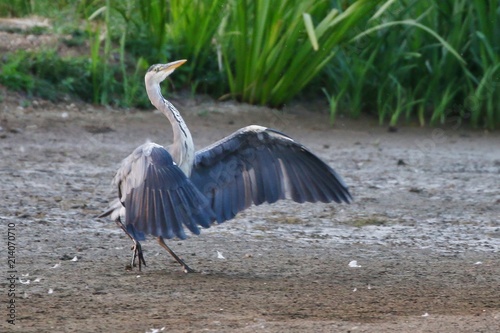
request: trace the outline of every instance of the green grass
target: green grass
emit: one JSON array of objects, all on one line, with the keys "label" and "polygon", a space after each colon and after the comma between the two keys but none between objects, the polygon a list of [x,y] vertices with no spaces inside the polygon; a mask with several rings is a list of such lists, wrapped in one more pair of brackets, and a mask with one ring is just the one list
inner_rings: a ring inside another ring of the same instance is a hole
[{"label": "green grass", "polygon": [[0,83],[11,90],[27,92],[28,97],[40,97],[55,102],[63,101],[68,97],[77,98],[87,102],[94,102],[95,94],[94,87],[108,84],[109,99],[112,106],[127,107],[133,106],[143,108],[150,105],[143,87],[142,81],[144,70],[137,70],[134,75],[136,80],[128,80],[133,82],[128,87],[128,94],[134,96],[133,101],[124,100],[125,93],[119,64],[111,65],[107,70],[112,79],[103,82],[103,76],[93,76],[92,61],[87,57],[62,57],[54,50],[46,50],[42,52],[32,52],[20,51],[4,56],[0,78]]},{"label": "green grass", "polygon": [[170,0],[170,8],[166,28],[167,43],[171,45],[176,45],[176,50],[171,55],[177,59],[189,59],[185,69],[189,69],[186,79],[200,89],[206,89],[210,90],[210,84],[219,84],[222,70],[221,64],[217,60],[217,49],[220,49],[221,38],[218,34],[218,30],[223,19],[227,13],[227,0]]},{"label": "green grass", "polygon": [[379,226],[388,225],[389,221],[382,219],[384,218],[376,217],[369,217],[365,218],[361,218],[350,221],[349,224],[355,227],[356,227],[360,228],[368,226]]},{"label": "green grass", "polygon": [[31,53],[23,51],[16,52],[18,53],[8,55],[4,61],[0,78],[0,84],[17,91],[24,91],[33,96],[41,97],[48,100],[55,101],[60,101],[67,95],[80,98],[87,101],[91,101],[91,85],[88,68],[89,64],[88,60],[71,58],[64,59],[58,56],[55,51],[48,51],[37,53]]},{"label": "green grass", "polygon": [[356,1],[344,11],[329,7],[327,1],[307,0],[284,0],[274,4],[264,0],[234,1],[225,34],[229,39],[224,45],[223,53],[230,91],[233,97],[244,102],[280,106],[287,102],[301,91],[323,68],[335,55],[337,46],[348,39],[350,29],[369,19],[379,1],[371,0],[362,0]]},{"label": "green grass", "polygon": [[348,48],[334,58],[326,71],[329,75],[325,82],[333,88],[328,92],[331,97],[347,92],[335,101],[337,108],[356,118],[362,111],[377,114],[381,123],[388,123],[392,125],[415,120],[421,125],[430,124],[435,126],[452,121],[468,121],[474,126],[498,127],[500,123],[500,107],[498,78],[500,74],[499,67],[500,41],[500,24],[498,16],[499,0],[482,1],[431,1],[403,0],[395,3],[379,20],[372,21],[369,27],[357,39],[364,39],[365,45],[357,53]]},{"label": "green grass", "polygon": [[0,82],[12,89],[23,90],[29,94],[57,100],[65,93],[96,103],[128,107],[149,105],[144,93],[143,74],[150,64],[186,58],[188,62],[175,73],[175,86],[190,89],[192,93],[208,93],[215,97],[228,96],[247,103],[281,106],[300,95],[301,99],[324,98],[329,109],[331,123],[342,113],[354,118],[365,112],[378,117],[380,123],[395,126],[406,123],[435,126],[468,123],[476,127],[496,128],[500,127],[500,0],[284,0],[277,2],[258,0],[124,0],[83,0],[75,2],[64,0],[14,0],[0,3],[0,15],[8,17],[39,15],[49,17],[53,25],[52,32],[77,36],[66,41],[68,46],[88,47],[88,53],[74,59],[61,58],[57,53],[42,51],[38,54],[18,53],[3,55]]}]

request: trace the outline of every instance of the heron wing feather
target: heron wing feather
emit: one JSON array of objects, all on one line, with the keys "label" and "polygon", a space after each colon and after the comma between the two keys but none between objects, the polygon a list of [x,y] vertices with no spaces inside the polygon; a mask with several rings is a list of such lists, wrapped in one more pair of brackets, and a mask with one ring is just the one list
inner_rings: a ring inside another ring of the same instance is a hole
[{"label": "heron wing feather", "polygon": [[274,130],[258,126],[248,126],[196,153],[194,165],[191,175],[191,180],[208,199],[219,223],[231,219],[239,212],[247,208],[252,204],[259,205],[265,202],[272,203],[282,199],[289,198],[297,202],[350,202],[352,198],[345,183],[333,169],[306,148],[282,133]]},{"label": "heron wing feather", "polygon": [[184,225],[193,233],[199,234],[199,226],[208,228],[215,219],[215,215],[211,208],[207,199],[175,163],[165,148],[152,143],[148,143],[138,148],[128,157],[124,161],[115,178],[115,182],[120,188],[121,195],[120,200],[125,209],[125,225],[130,234],[137,240],[143,240],[146,234],[163,237],[169,239],[175,237],[185,239]]}]

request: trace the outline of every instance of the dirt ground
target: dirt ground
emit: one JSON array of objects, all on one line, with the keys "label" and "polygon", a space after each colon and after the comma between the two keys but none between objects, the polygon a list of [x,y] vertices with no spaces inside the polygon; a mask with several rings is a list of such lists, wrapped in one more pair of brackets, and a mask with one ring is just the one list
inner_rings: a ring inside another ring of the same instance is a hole
[{"label": "dirt ground", "polygon": [[[198,273],[186,274],[154,240],[143,243],[147,265],[141,272],[126,269],[131,254],[129,238],[110,220],[95,218],[116,194],[110,183],[121,160],[147,139],[166,145],[172,138],[167,120],[159,113],[107,109],[70,101],[56,105],[42,101],[30,101],[0,88],[0,223],[2,230],[1,332],[426,332],[499,332],[500,323],[500,133],[466,129],[453,121],[440,128],[420,128],[408,125],[392,133],[369,118],[355,121],[339,119],[334,127],[329,126],[324,104],[286,106],[283,112],[227,102],[221,104],[199,97],[195,99],[180,97],[170,99],[183,112],[199,149],[243,126],[254,124],[277,128],[309,147],[342,174],[356,199],[352,205],[279,203],[254,207],[238,215],[236,219],[209,229],[184,241],[168,242]],[[0,32],[0,52],[57,45],[58,36],[29,36]],[[7,323],[15,301],[15,325]]]},{"label": "dirt ground", "polygon": [[[202,236],[168,242],[199,273],[187,274],[153,240],[144,243],[147,266],[142,272],[125,270],[131,255],[129,238],[110,220],[94,218],[116,194],[109,183],[122,158],[147,139],[167,145],[172,137],[167,120],[159,113],[107,109],[79,103],[57,104],[38,101],[22,106],[17,95],[2,90],[0,121],[1,220],[3,240],[7,239],[9,224],[15,235],[15,326],[7,323],[9,309],[2,305],[0,331],[37,332],[286,332],[498,332],[500,325],[500,134],[468,129],[452,124],[434,129],[406,126],[392,133],[368,118],[358,122],[341,119],[331,128],[324,112],[307,112],[305,105],[285,106],[285,113],[257,107],[199,99],[172,98],[184,115],[199,149],[245,125],[256,123],[282,130],[317,153],[343,176],[356,199],[352,205],[281,203],[250,208],[234,220],[202,231]],[[10,282],[2,277],[2,303],[7,305]],[[2,269],[8,279],[7,248],[2,246]]]}]

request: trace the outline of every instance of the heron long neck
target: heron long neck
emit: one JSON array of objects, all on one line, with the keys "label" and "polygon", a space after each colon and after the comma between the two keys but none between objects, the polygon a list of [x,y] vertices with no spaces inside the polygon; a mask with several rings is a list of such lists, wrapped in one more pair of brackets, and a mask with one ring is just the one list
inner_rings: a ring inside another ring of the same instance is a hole
[{"label": "heron long neck", "polygon": [[148,95],[153,105],[165,115],[171,123],[173,131],[173,144],[168,147],[174,161],[188,177],[190,176],[194,160],[194,146],[191,134],[179,111],[168,101],[161,94],[160,86],[158,84],[147,89]]}]

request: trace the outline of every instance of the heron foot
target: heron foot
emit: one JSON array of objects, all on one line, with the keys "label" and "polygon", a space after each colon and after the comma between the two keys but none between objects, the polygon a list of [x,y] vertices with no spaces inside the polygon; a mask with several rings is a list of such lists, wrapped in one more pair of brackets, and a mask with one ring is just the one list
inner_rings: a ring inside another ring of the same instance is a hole
[{"label": "heron foot", "polygon": [[142,248],[140,242],[134,240],[134,244],[131,249],[133,252],[132,258],[131,267],[136,267],[136,257],[138,262],[139,271],[141,271],[142,267],[142,263],[146,267],[146,263],[143,255]]},{"label": "heron foot", "polygon": [[185,264],[184,263],[183,268],[184,273],[197,273],[197,271],[191,268]]}]

